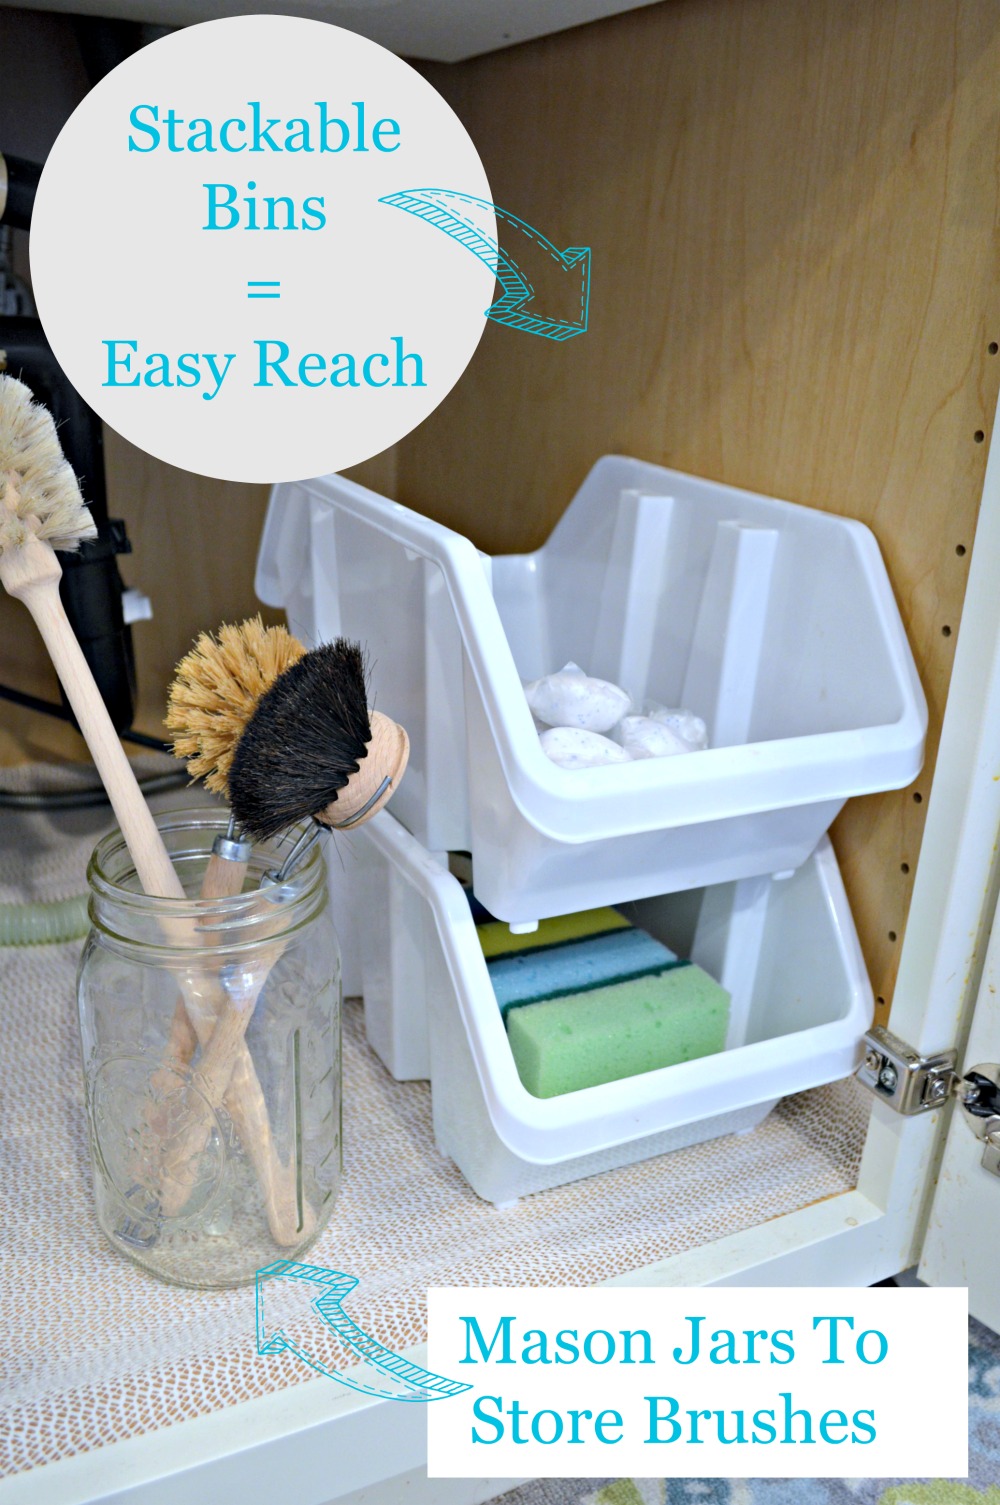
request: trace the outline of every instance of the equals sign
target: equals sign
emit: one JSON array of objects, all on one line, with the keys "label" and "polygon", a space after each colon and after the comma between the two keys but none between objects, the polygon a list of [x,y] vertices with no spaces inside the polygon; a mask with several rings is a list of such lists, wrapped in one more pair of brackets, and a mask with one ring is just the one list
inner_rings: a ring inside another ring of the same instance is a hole
[{"label": "equals sign", "polygon": [[280,298],[280,281],[248,281],[247,285],[248,289],[247,299],[260,298]]}]

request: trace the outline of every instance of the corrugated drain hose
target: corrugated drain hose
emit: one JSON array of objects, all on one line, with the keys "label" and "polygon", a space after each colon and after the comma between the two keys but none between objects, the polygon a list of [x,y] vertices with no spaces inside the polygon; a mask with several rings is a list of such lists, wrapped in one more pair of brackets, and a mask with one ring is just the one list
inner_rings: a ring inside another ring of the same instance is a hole
[{"label": "corrugated drain hose", "polygon": [[59,943],[84,938],[89,928],[87,896],[78,896],[64,901],[17,904],[0,904],[0,947],[21,946]]}]

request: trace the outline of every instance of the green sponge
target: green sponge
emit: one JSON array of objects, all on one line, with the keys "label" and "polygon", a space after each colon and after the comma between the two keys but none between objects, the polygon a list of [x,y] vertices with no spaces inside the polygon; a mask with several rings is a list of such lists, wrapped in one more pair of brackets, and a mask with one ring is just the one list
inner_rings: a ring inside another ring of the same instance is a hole
[{"label": "green sponge", "polygon": [[506,1021],[511,1050],[523,1085],[535,1097],[548,1098],[719,1052],[724,1049],[731,996],[697,965],[690,965],[580,993],[511,1009]]}]

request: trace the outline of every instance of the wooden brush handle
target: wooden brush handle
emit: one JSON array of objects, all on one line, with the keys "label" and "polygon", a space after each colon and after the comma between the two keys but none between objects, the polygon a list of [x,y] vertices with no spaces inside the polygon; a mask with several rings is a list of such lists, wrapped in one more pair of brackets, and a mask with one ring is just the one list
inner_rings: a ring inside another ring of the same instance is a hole
[{"label": "wooden brush handle", "polygon": [[[408,763],[409,739],[404,728],[382,713],[373,710],[370,714],[370,736],[365,757],[361,761],[359,767],[329,805],[315,815],[316,820],[333,828],[353,829],[370,819],[383,808],[398,786]],[[389,784],[378,792],[387,778]]]},{"label": "wooden brush handle", "polygon": [[[400,781],[408,761],[409,741],[404,729],[382,713],[371,713],[371,735],[363,761],[333,802],[316,819],[352,829],[370,819],[386,802]],[[214,1109],[224,1100],[228,1103],[238,1087],[240,1051],[255,1005],[270,973],[285,948],[278,944],[246,998],[237,1002],[230,1000],[220,1013],[198,1063],[196,1074],[197,1085]],[[168,1214],[179,1209],[192,1188],[198,1158],[207,1142],[203,1126],[194,1125],[177,1146],[169,1167],[169,1183],[163,1189],[163,1208]],[[286,1178],[281,1184],[288,1196],[294,1191]],[[307,1224],[314,1215],[305,1206],[302,1213]],[[389,786],[379,794],[380,786],[389,778]],[[222,879],[216,872],[211,880],[214,885]],[[306,1229],[301,1229],[298,1237],[306,1237]]]},{"label": "wooden brush handle", "polygon": [[97,768],[146,894],[159,897],[184,899],[184,891],[149,810],[65,612],[58,589],[62,569],[52,549],[43,541],[30,536],[20,547],[0,554],[0,579],[10,595],[22,600],[34,618]]},{"label": "wooden brush handle", "polygon": [[[24,602],[37,625],[102,780],[145,892],[154,897],[185,899],[185,893],[108,714],[62,604],[58,589],[62,571],[54,552],[44,541],[30,535],[18,548],[0,552],[0,581],[10,595]],[[301,1234],[292,1234],[287,1199],[281,1197],[273,1173],[276,1160],[264,1098],[244,1043],[239,1074],[233,1077],[233,1096],[240,1098],[232,1119],[257,1169],[273,1236],[283,1246],[299,1241]],[[192,1003],[192,988],[184,988],[187,1017],[174,1023],[181,1056],[191,1060],[198,1036],[197,1009]],[[216,983],[212,991],[218,996],[217,1014],[227,1003],[224,990]],[[206,1041],[212,1031],[209,1023],[205,1031]]]},{"label": "wooden brush handle", "polygon": [[[200,898],[211,900],[233,897],[241,892],[248,866],[248,861],[231,861],[217,854],[213,849],[202,881]],[[165,1066],[185,1068],[193,1057],[197,1042],[196,1036],[190,1026],[184,1009],[180,1004],[175,1012],[167,1045]]]},{"label": "wooden brush handle", "polygon": [[[233,1107],[239,1112],[243,1100],[231,1087],[245,1032],[260,990],[257,986],[252,995],[238,1004],[231,999],[210,1018],[206,1010],[200,1034],[203,1046],[201,1057],[191,1076],[201,1096],[205,1098],[214,1112],[221,1106],[228,1092]],[[208,1141],[211,1130],[205,1123],[196,1118],[188,1121],[187,1125],[170,1145],[161,1165],[160,1204],[163,1216],[174,1217],[182,1210],[196,1182],[198,1160]]]},{"label": "wooden brush handle", "polygon": [[[267,962],[251,997],[238,1008],[223,987],[219,992],[217,1010],[200,1009],[198,1034],[203,1054],[193,1075],[199,1091],[215,1111],[225,1102],[242,1141],[251,1153],[266,1200],[272,1235],[284,1247],[307,1236],[298,1226],[294,1191],[273,1150],[273,1141],[259,1084],[244,1068],[248,1053],[239,1049],[260,992],[277,956]],[[205,1126],[196,1121],[168,1148],[161,1169],[160,1202],[164,1216],[176,1216],[182,1209],[196,1181],[198,1159],[208,1141]],[[229,859],[212,850],[202,882],[199,896],[207,901],[233,897],[241,892],[249,862]],[[165,1069],[189,1067],[197,1041],[188,1026],[184,1010],[179,1008],[174,1017]],[[267,1124],[266,1136],[259,1129],[262,1113]],[[225,1057],[225,1071],[220,1073],[220,1057]],[[211,932],[206,929],[205,942],[211,942]]]},{"label": "wooden brush handle", "polygon": [[200,898],[207,900],[214,900],[233,897],[241,893],[248,866],[248,861],[230,860],[212,851],[204,874],[200,890]]},{"label": "wooden brush handle", "polygon": [[[199,1091],[215,1112],[223,1102],[253,1164],[263,1194],[272,1238],[282,1247],[294,1246],[313,1234],[316,1216],[303,1197],[299,1216],[298,1163],[293,1151],[288,1167],[281,1164],[276,1151],[264,1096],[243,1038],[259,995],[284,947],[278,945],[269,957],[256,958],[261,973],[250,994],[237,1005],[224,985],[216,987],[210,1006],[193,1015],[202,1054],[192,1075]],[[204,1125],[195,1120],[167,1150],[161,1169],[160,1202],[164,1217],[180,1214],[195,1184],[199,1158],[209,1138]],[[249,861],[228,859],[213,849],[201,884],[200,897],[208,901],[233,897],[242,891]],[[194,1053],[194,1044],[188,1049],[183,1031],[188,1022],[182,1008],[175,1015],[170,1044],[176,1065],[188,1067]],[[206,941],[212,932],[206,925]]]},{"label": "wooden brush handle", "polygon": [[[299,1219],[298,1165],[294,1152],[287,1168],[278,1161],[269,1131],[265,1140],[250,1123],[243,1132],[239,1123],[251,1106],[266,1114],[266,1104],[258,1103],[243,1063],[249,1058],[243,1039],[260,993],[285,947],[278,944],[269,956],[255,958],[260,971],[245,998],[235,1001],[225,989],[215,1016],[203,1015],[199,1034],[203,1052],[193,1075],[199,1091],[215,1111],[224,1101],[245,1145],[255,1145],[260,1158],[255,1167],[269,1206],[269,1223],[275,1241],[286,1247],[311,1235],[316,1217],[304,1199]],[[196,1181],[198,1161],[208,1140],[205,1125],[194,1120],[173,1145],[163,1166],[160,1194],[161,1209],[168,1218],[181,1211]],[[241,892],[248,862],[225,858],[213,849],[201,886],[202,899],[228,898]]]},{"label": "wooden brush handle", "polygon": [[[278,946],[274,956],[261,964],[260,976],[246,998],[237,1006],[223,987],[214,988],[205,1008],[192,1008],[191,1015],[203,1053],[191,1076],[198,1090],[215,1111],[224,1102],[238,1134],[249,1155],[263,1193],[270,1231],[276,1243],[285,1248],[300,1243],[313,1232],[316,1218],[306,1202],[299,1218],[295,1156],[287,1168],[280,1162],[271,1132],[265,1099],[243,1037],[260,992],[283,946]],[[181,1211],[196,1180],[198,1159],[208,1139],[203,1125],[196,1122],[181,1133],[176,1143],[169,1147],[162,1167],[161,1208],[165,1216],[174,1216]]]}]

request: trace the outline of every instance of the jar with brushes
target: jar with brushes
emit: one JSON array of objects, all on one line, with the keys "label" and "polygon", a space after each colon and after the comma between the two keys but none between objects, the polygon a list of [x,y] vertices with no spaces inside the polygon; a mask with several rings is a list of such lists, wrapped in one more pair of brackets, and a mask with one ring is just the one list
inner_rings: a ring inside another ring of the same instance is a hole
[{"label": "jar with brushes", "polygon": [[243,893],[213,901],[197,898],[215,838],[226,833],[225,815],[205,809],[170,813],[156,820],[188,901],[144,895],[128,850],[117,830],[97,845],[88,869],[90,929],[78,974],[78,997],[87,1111],[98,1223],[113,1247],[164,1280],[197,1287],[225,1287],[252,1281],[256,1270],[278,1258],[296,1258],[309,1246],[331,1217],[341,1179],[341,955],[331,914],[321,845],[314,845],[281,884],[266,883],[288,852],[288,843],[260,842],[249,853]]}]

